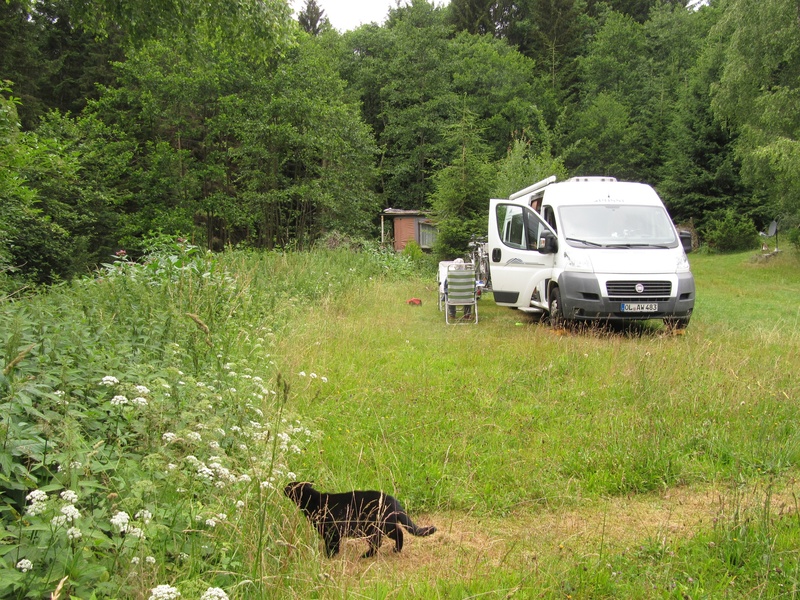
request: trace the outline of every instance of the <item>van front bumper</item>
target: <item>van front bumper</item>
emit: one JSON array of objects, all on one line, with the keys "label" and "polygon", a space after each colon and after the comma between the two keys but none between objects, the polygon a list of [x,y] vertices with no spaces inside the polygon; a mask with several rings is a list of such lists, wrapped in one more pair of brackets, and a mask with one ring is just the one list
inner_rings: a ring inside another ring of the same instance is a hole
[{"label": "van front bumper", "polygon": [[[608,295],[611,281],[601,282],[595,273],[584,273],[564,272],[559,276],[558,281],[561,296],[562,312],[565,319],[592,320],[639,320],[673,318],[688,318],[692,314],[695,298],[695,285],[692,273],[682,273],[654,279],[652,275],[645,279],[637,279],[635,275],[621,275],[614,278],[614,295]],[[670,282],[670,293],[665,295],[664,290],[667,282]],[[637,284],[642,287],[644,291],[637,291]]]}]

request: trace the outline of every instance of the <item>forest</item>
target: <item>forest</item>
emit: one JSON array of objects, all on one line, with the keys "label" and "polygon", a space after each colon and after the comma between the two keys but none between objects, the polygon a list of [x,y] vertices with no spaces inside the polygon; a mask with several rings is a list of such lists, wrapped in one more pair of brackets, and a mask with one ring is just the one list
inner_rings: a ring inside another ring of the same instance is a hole
[{"label": "forest", "polygon": [[368,240],[377,238],[380,211],[386,207],[429,210],[440,231],[436,252],[443,256],[462,252],[471,234],[485,234],[488,198],[501,197],[546,176],[605,175],[650,183],[661,193],[675,222],[695,229],[703,246],[717,252],[751,246],[774,219],[790,240],[797,240],[800,215],[800,4],[797,0],[512,0],[453,0],[442,8],[423,0],[398,1],[383,22],[340,33],[325,19],[324,0],[308,0],[296,15],[285,0],[191,0],[142,3],[135,0],[5,0],[0,3],[0,292],[62,281],[89,271],[119,252],[135,258],[163,239],[184,238],[201,247],[305,248],[336,235]]}]

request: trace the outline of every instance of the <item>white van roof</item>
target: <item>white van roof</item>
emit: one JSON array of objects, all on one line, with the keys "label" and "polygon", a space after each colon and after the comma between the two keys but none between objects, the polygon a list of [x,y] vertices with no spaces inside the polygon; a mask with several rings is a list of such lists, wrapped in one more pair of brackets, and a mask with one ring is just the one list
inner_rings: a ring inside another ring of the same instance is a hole
[{"label": "white van roof", "polygon": [[620,182],[613,178],[580,177],[549,185],[544,189],[544,203],[555,207],[569,205],[618,204],[653,205],[659,206],[663,205],[655,190],[647,184],[631,182]]}]

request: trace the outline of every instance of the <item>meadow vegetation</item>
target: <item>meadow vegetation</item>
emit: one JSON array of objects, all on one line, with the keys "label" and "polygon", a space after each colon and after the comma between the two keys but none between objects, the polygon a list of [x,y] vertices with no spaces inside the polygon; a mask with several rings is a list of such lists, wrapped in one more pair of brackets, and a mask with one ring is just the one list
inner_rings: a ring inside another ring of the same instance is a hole
[{"label": "meadow vegetation", "polygon": [[[695,316],[685,334],[672,334],[656,322],[622,330],[558,329],[482,299],[478,326],[447,326],[436,306],[435,276],[423,261],[369,247],[322,249],[302,253],[235,251],[212,255],[185,243],[163,244],[138,264],[120,256],[93,275],[30,297],[3,298],[0,308],[0,472],[2,476],[0,593],[3,597],[154,598],[426,597],[795,597],[800,579],[800,525],[796,494],[800,447],[797,373],[800,367],[800,259],[790,251],[760,262],[750,254],[692,256],[698,292]],[[280,490],[291,479],[314,480],[323,491],[378,487],[400,498],[416,521],[440,528],[432,538],[410,539],[400,556],[385,547],[374,560],[359,560],[363,542],[346,543],[342,556],[327,560],[314,533]]]}]

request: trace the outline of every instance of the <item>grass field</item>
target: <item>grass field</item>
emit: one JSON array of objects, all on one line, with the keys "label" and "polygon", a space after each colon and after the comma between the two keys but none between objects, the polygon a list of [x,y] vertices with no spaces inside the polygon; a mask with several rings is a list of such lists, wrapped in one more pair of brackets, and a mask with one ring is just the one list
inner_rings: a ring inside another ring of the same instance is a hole
[{"label": "grass field", "polygon": [[[751,261],[750,255],[694,257],[699,297],[694,319],[684,335],[671,335],[656,323],[623,331],[555,331],[525,315],[481,301],[479,326],[446,327],[436,305],[435,283],[423,279],[379,285],[343,297],[338,304],[313,311],[281,345],[281,355],[295,359],[290,370],[326,373],[331,383],[325,394],[295,407],[324,431],[317,454],[306,454],[301,475],[318,482],[320,489],[379,487],[392,492],[446,531],[438,540],[419,540],[409,553],[422,564],[415,576],[389,555],[389,565],[348,565],[344,572],[369,589],[365,596],[414,596],[422,589],[434,596],[455,597],[487,593],[500,597],[515,590],[524,595],[638,597],[676,593],[747,596],[755,590],[771,595],[792,592],[797,581],[797,554],[774,551],[784,576],[772,587],[761,547],[718,549],[717,536],[735,538],[727,528],[763,526],[765,538],[777,543],[781,527],[790,538],[798,533],[794,479],[800,453],[798,394],[800,283],[796,258],[782,257],[770,265]],[[795,515],[777,524],[762,512],[771,508]],[[749,556],[758,564],[734,565],[722,553]],[[406,298],[422,297],[423,307],[405,305]],[[749,581],[740,588],[741,568]]]},{"label": "grass field", "polygon": [[[692,322],[683,335],[672,335],[656,322],[623,330],[554,329],[523,314],[480,300],[480,324],[447,326],[437,307],[435,274],[416,271],[406,262],[380,253],[319,252],[302,255],[231,254],[212,259],[192,255],[142,271],[122,266],[102,279],[4,307],[6,440],[50,435],[60,452],[82,457],[83,465],[105,452],[103,465],[65,474],[44,457],[8,453],[3,473],[18,498],[46,480],[53,512],[60,489],[79,489],[94,512],[80,521],[86,545],[79,547],[42,521],[12,503],[5,509],[0,591],[18,598],[52,591],[65,574],[70,594],[148,598],[156,584],[168,584],[193,598],[212,585],[240,598],[507,598],[795,597],[800,583],[800,516],[798,512],[800,320],[800,260],[791,252],[763,262],[748,254],[691,257],[699,294]],[[325,559],[316,535],[278,489],[291,478],[313,480],[320,490],[382,489],[400,498],[416,521],[439,527],[432,538],[411,538],[398,556],[386,545],[375,559],[359,560],[365,542],[350,541],[338,558]],[[147,385],[150,402],[141,416],[113,404],[114,393],[96,384],[106,375]],[[145,527],[146,541],[117,538],[109,517],[121,509],[150,511],[159,525]],[[212,486],[203,482],[197,462],[211,469],[219,485],[224,470],[249,475],[236,484]],[[19,417],[19,398],[53,403],[35,419]],[[59,548],[74,560],[65,566],[52,558]],[[28,556],[35,567],[24,574],[16,565]],[[37,421],[36,436],[21,425]],[[410,297],[422,298],[421,307],[405,303]],[[49,574],[36,573],[37,564],[48,565]],[[55,417],[61,419],[61,432],[52,432]],[[64,410],[64,393],[75,402]]]}]

